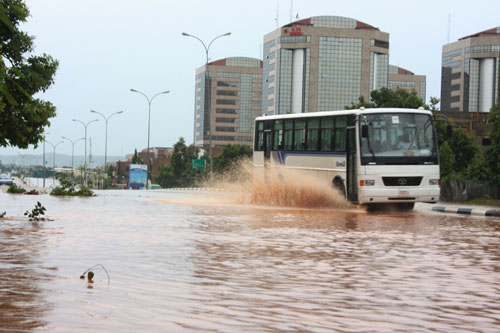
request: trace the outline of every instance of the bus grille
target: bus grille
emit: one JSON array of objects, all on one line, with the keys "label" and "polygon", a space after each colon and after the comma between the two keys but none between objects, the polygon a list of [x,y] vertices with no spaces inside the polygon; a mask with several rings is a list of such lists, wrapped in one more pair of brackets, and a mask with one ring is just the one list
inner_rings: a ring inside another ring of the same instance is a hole
[{"label": "bus grille", "polygon": [[422,180],[422,177],[382,177],[385,186],[419,186]]}]

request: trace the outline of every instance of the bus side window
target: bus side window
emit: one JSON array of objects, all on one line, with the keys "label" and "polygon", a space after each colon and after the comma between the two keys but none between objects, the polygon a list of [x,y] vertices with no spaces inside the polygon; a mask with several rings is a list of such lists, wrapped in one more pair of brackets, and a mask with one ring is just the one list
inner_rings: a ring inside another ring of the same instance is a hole
[{"label": "bus side window", "polygon": [[264,147],[264,137],[263,133],[264,127],[264,123],[261,121],[257,123],[256,143],[255,148],[256,151],[262,151]]},{"label": "bus side window", "polygon": [[295,130],[294,141],[295,145],[294,146],[294,150],[299,151],[303,151],[305,147],[305,127],[306,121],[301,119],[296,119],[295,122]]},{"label": "bus side window", "polygon": [[293,120],[285,120],[283,134],[284,132],[284,149],[285,151],[289,151],[293,150]]},{"label": "bus side window", "polygon": [[332,151],[333,131],[333,123],[334,125],[333,117],[329,117],[327,118],[321,118],[321,122],[320,145],[320,150],[323,151]]},{"label": "bus side window", "polygon": [[338,152],[345,152],[346,150],[346,118],[347,117],[344,116],[340,117],[336,117],[335,126],[335,148],[334,150]]},{"label": "bus side window", "polygon": [[319,137],[319,118],[312,118],[314,119],[309,119],[307,123],[307,150],[310,151],[317,151],[318,149]]},{"label": "bus side window", "polygon": [[274,129],[273,146],[273,150],[275,151],[282,150],[283,148],[283,121],[281,120],[276,120],[274,124]]}]

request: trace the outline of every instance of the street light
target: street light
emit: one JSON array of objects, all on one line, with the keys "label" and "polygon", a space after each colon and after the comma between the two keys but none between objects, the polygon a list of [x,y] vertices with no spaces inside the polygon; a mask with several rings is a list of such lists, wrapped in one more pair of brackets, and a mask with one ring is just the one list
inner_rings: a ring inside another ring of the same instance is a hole
[{"label": "street light", "polygon": [[227,36],[231,35],[231,32],[228,32],[215,37],[210,42],[207,47],[201,39],[193,35],[189,34],[185,32],[182,32],[182,35],[188,37],[192,37],[198,40],[202,44],[205,49],[206,54],[205,75],[205,84],[208,88],[205,89],[206,95],[208,98],[205,103],[205,114],[209,115],[208,120],[209,118],[209,147],[210,169],[210,173],[211,179],[213,174],[213,166],[212,159],[213,161],[212,146],[212,123],[211,105],[209,105],[211,101],[211,84],[208,84],[208,73],[209,51],[210,47],[215,40],[221,37]]},{"label": "street light", "polygon": [[98,119],[95,119],[85,123],[81,121],[76,119],[72,119],[72,121],[78,122],[82,124],[84,126],[85,132],[85,138],[84,136],[85,142],[85,146],[84,165],[84,185],[87,186],[87,175],[86,170],[87,162],[86,158],[87,152],[87,127],[90,123],[98,121]]},{"label": "street light", "polygon": [[85,139],[86,138],[81,138],[74,141],[64,136],[62,136],[62,139],[65,139],[71,142],[72,146],[72,178],[74,175],[74,146],[77,142]]},{"label": "street light", "polygon": [[24,170],[24,172],[27,173],[26,164],[26,160],[27,154],[22,154],[19,152],[16,153],[22,157],[21,171],[21,175],[23,175],[23,165],[24,165],[25,172]]},{"label": "street light", "polygon": [[[148,135],[147,144],[148,164],[148,168],[152,168],[152,167],[149,150],[150,148],[150,122],[151,104],[154,98],[159,95],[163,94],[167,94],[171,91],[165,91],[155,94],[150,100],[147,95],[140,91],[131,88],[130,91],[133,92],[138,93],[142,95],[147,99],[149,107],[148,112]],[[152,169],[151,171],[151,176],[152,174]],[[147,183],[146,185],[146,190],[147,188]],[[148,177],[149,179],[149,174]]]},{"label": "street light", "polygon": [[45,141],[48,143],[52,145],[53,149],[53,184],[55,187],[55,161],[56,147],[60,144],[65,142],[63,141],[61,141],[55,144],[54,144],[49,141]]},{"label": "street light", "polygon": [[100,115],[104,118],[105,122],[105,154],[104,169],[106,174],[107,158],[107,140],[108,124],[108,120],[114,115],[123,113],[125,111],[120,111],[113,113],[107,117],[101,113],[94,110],[90,110],[91,113],[95,113]]},{"label": "street light", "polygon": [[43,149],[43,170],[42,168],[43,174],[43,188],[45,188],[46,169],[45,153],[45,149],[46,135],[51,134],[48,132],[44,134]]}]

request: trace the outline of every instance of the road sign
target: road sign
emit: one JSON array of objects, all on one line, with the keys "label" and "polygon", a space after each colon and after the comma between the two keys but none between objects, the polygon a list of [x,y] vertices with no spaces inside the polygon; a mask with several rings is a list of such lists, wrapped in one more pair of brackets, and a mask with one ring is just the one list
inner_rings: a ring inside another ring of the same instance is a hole
[{"label": "road sign", "polygon": [[205,160],[203,159],[192,159],[192,168],[195,169],[204,169],[205,167]]}]

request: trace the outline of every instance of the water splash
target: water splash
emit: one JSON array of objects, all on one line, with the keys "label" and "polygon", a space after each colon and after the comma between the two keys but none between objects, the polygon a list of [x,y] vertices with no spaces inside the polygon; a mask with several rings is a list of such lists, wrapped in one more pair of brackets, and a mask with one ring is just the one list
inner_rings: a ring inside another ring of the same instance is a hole
[{"label": "water splash", "polygon": [[314,177],[297,170],[292,170],[281,167],[266,169],[265,179],[254,174],[254,169],[251,161],[245,160],[235,166],[212,182],[214,187],[226,189],[237,203],[270,206],[312,208],[347,208],[353,206],[345,200],[343,196],[331,186],[330,182]]}]

